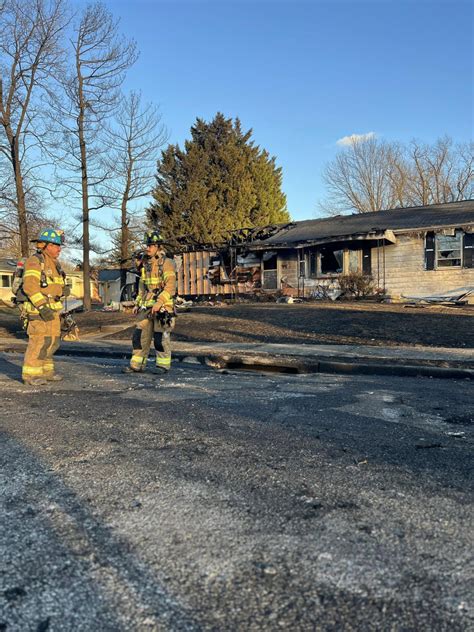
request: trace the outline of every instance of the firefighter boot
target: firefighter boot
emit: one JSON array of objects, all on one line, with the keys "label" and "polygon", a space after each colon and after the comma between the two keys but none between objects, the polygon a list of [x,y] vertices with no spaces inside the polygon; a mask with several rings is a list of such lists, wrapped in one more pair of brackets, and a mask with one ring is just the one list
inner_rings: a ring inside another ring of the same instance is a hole
[{"label": "firefighter boot", "polygon": [[152,368],[151,367],[151,371],[154,375],[163,376],[169,374],[169,369],[166,369],[162,367],[156,366]]},{"label": "firefighter boot", "polygon": [[33,378],[23,379],[23,384],[25,385],[37,387],[35,386],[43,386],[47,385],[47,382],[45,378],[41,377],[35,377]]},{"label": "firefighter boot", "polygon": [[48,375],[44,374],[43,378],[49,382],[58,382],[63,380],[64,379],[63,376],[56,373]]},{"label": "firefighter boot", "polygon": [[145,371],[142,369],[136,369],[129,366],[127,366],[122,368],[121,372],[125,374],[131,374],[142,373]]}]

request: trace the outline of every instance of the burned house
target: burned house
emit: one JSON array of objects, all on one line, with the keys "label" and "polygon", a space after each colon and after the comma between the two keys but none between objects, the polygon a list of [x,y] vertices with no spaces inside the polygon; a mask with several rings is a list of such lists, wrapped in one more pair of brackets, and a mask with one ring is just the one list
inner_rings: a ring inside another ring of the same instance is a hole
[{"label": "burned house", "polygon": [[250,252],[249,246],[254,240],[265,238],[281,230],[282,225],[259,228],[241,229],[233,231],[228,242],[216,245],[184,244],[181,253],[174,256],[177,273],[178,294],[186,297],[209,296],[232,296],[239,294],[251,293],[262,288],[262,267],[265,268],[267,260],[273,255],[268,253]]},{"label": "burned house", "polygon": [[395,299],[415,295],[428,295],[474,285],[473,247],[474,243],[474,200],[444,204],[388,210],[370,213],[300,221],[281,226],[237,231],[229,243],[218,252],[184,253],[181,258],[178,277],[181,281],[180,293],[188,295],[246,293],[257,289],[274,292],[280,290],[296,296],[317,297],[323,287],[335,285],[341,276],[356,273],[370,276],[379,291]]}]

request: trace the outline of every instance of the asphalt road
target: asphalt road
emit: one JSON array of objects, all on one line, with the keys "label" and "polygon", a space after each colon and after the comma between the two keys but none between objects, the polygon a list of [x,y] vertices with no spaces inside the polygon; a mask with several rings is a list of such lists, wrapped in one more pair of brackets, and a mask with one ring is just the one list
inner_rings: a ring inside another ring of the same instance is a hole
[{"label": "asphalt road", "polygon": [[55,389],[31,390],[19,383],[21,356],[0,355],[0,630],[42,632],[46,630],[87,631],[155,630],[256,631],[453,631],[474,629],[472,570],[472,480],[469,469],[473,444],[472,381],[325,375],[287,375],[213,371],[198,365],[180,365],[167,377],[120,375],[120,361],[59,359],[58,366],[68,379]]}]

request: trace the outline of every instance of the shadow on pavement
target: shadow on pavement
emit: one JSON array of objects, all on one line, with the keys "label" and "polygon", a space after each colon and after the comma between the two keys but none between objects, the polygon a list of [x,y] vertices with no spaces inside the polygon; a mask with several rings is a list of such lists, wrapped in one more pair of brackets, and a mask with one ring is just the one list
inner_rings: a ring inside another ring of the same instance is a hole
[{"label": "shadow on pavement", "polygon": [[152,626],[162,625],[164,629],[199,630],[191,617],[133,552],[127,541],[116,537],[72,490],[38,458],[7,433],[0,433],[1,488],[0,541],[0,629],[48,629],[49,625],[55,629],[81,630],[90,629],[113,631]]}]

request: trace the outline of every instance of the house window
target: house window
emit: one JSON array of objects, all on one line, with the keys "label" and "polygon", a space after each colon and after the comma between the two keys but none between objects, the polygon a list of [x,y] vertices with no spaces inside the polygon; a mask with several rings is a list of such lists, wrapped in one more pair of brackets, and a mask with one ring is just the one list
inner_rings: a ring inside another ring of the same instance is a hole
[{"label": "house window", "polygon": [[355,273],[360,271],[360,256],[361,250],[348,250],[348,265],[350,273]]},{"label": "house window", "polygon": [[456,232],[454,236],[440,234],[436,234],[435,242],[436,246],[436,264],[438,268],[453,267],[460,267],[462,264],[462,232]]},{"label": "house window", "polygon": [[4,288],[10,288],[11,286],[11,282],[12,276],[10,275],[6,275],[2,274],[1,277],[1,287]]},{"label": "house window", "polygon": [[305,254],[304,250],[299,250],[298,253],[298,271],[299,277],[305,277],[306,275],[306,267]]},{"label": "house window", "polygon": [[344,251],[341,249],[337,250],[323,249],[321,251],[321,274],[337,274],[343,272],[343,257]]}]

